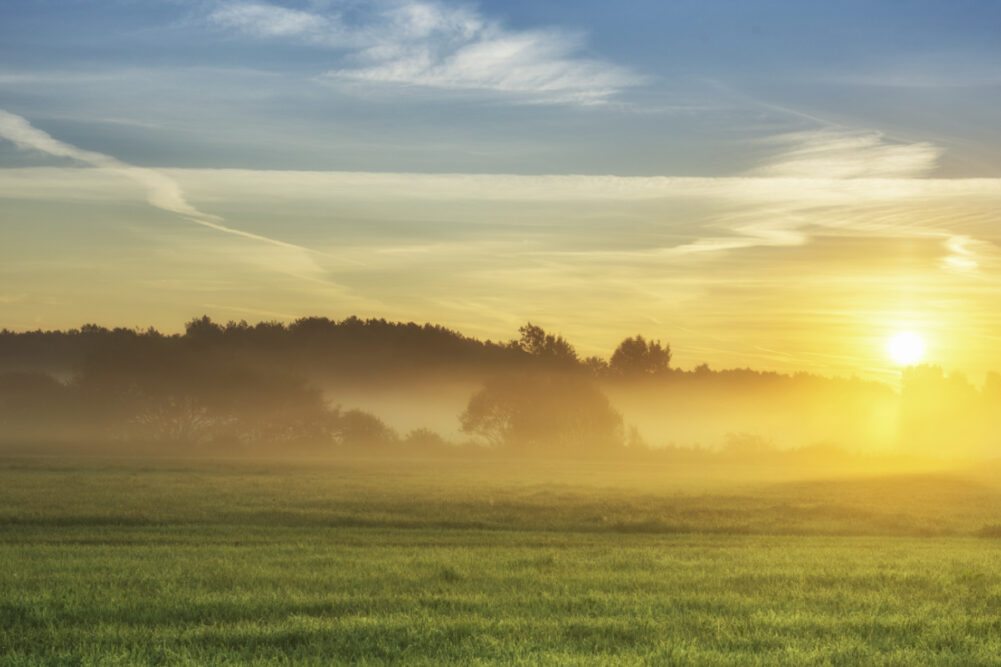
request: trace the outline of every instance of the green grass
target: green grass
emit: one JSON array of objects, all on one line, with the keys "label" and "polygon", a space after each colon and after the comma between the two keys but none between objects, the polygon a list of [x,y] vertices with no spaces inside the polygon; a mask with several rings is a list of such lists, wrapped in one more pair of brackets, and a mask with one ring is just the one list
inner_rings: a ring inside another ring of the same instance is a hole
[{"label": "green grass", "polygon": [[748,664],[1001,664],[1001,540],[985,537],[1001,519],[1001,494],[990,482],[956,474],[864,478],[837,482],[712,482],[695,471],[663,472],[595,464],[472,462],[245,462],[0,460],[0,664],[320,664],[341,663]]}]

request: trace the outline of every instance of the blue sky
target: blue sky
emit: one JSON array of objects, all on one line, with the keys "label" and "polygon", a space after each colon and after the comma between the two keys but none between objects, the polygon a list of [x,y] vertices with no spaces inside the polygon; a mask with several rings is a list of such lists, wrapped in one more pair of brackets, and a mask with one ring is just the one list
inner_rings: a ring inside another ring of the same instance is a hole
[{"label": "blue sky", "polygon": [[[741,140],[826,124],[883,131],[903,141],[933,138],[951,150],[946,167],[956,174],[997,174],[1001,166],[994,150],[1000,134],[991,112],[1001,89],[1001,41],[996,38],[1001,6],[994,2],[852,2],[633,2],[623,7],[602,2],[427,3],[385,2],[26,2],[11,0],[0,6],[0,91],[6,109],[75,144],[145,165],[401,171],[467,171],[517,173],[737,174],[758,157]],[[454,55],[499,39],[526,51],[511,63],[535,69],[521,80],[504,73],[505,62],[486,64],[489,52],[471,56],[462,70]],[[425,54],[432,58],[426,68],[390,75],[393,66],[407,68]],[[419,7],[435,25],[415,28]],[[461,22],[480,34],[463,35]]]},{"label": "blue sky", "polygon": [[0,261],[0,327],[71,326],[90,320],[173,329],[202,311],[222,320],[353,314],[436,321],[492,338],[510,336],[526,318],[563,332],[588,352],[605,353],[621,338],[639,331],[674,342],[678,361],[878,375],[889,372],[879,342],[902,326],[922,330],[940,361],[977,373],[991,366],[1001,328],[993,306],[1001,280],[996,209],[1000,195],[1001,2],[454,2],[415,0],[264,2],[233,0],[6,1],[0,7]]}]

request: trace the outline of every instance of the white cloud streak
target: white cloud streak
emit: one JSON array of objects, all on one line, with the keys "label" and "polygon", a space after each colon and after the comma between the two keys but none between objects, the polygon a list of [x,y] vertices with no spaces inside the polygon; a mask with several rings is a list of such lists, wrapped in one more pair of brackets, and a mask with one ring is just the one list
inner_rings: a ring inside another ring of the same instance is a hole
[{"label": "white cloud streak", "polygon": [[21,149],[38,151],[59,157],[67,157],[85,164],[122,175],[146,188],[148,202],[155,207],[182,215],[200,224],[206,224],[220,218],[200,211],[187,202],[178,184],[161,173],[151,169],[134,167],[105,154],[84,150],[57,140],[47,133],[33,126],[22,117],[0,109],[0,136],[12,142]]},{"label": "white cloud streak", "polygon": [[[326,211],[333,207],[373,220],[413,222],[413,212],[418,209],[428,228],[462,219],[477,229],[475,245],[486,242],[505,227],[503,220],[521,221],[530,240],[535,225],[549,226],[557,236],[534,247],[544,254],[601,258],[608,261],[711,261],[715,256],[763,247],[800,247],[823,235],[864,237],[929,239],[942,244],[941,268],[972,273],[994,264],[1000,255],[993,212],[1001,200],[1001,179],[866,178],[820,179],[745,176],[718,178],[557,175],[547,176],[171,169],[164,174],[202,201],[211,201],[222,207],[235,203],[265,211],[280,211],[292,201],[300,211]],[[0,196],[58,199],[117,197],[114,182],[86,172],[99,171],[63,168],[7,169],[0,183]],[[643,220],[644,230],[662,229],[671,234],[663,244],[634,249],[572,249],[566,244],[584,235],[616,237],[613,228],[576,229],[570,220],[587,221],[597,210],[602,219]],[[390,236],[378,247],[395,249],[393,263],[399,264],[403,255],[462,255],[466,243],[410,245]],[[663,212],[679,205],[687,211],[684,221]],[[470,213],[477,202],[483,205],[482,214]],[[490,227],[478,227],[485,219],[493,221]],[[674,235],[682,237],[681,242],[669,242]],[[330,235],[339,235],[335,224]]]},{"label": "white cloud streak", "polygon": [[0,109],[0,136],[12,142],[21,149],[34,150],[58,157],[67,157],[82,163],[122,175],[144,187],[150,204],[158,208],[182,215],[200,224],[215,223],[220,218],[202,212],[188,203],[177,183],[156,170],[132,166],[105,154],[82,149],[57,140],[47,133],[31,125],[25,118]]},{"label": "white cloud streak", "polygon": [[207,15],[212,25],[258,38],[286,39],[345,52],[342,63],[325,74],[326,80],[389,86],[414,86],[453,91],[486,91],[507,95],[526,102],[594,104],[604,102],[623,89],[642,82],[642,78],[623,68],[601,60],[579,56],[583,43],[582,37],[559,29],[511,30],[471,9],[430,0],[377,1],[364,10],[355,7],[351,19],[335,9],[321,13],[296,10],[261,2],[226,2]]},{"label": "white cloud streak", "polygon": [[[223,233],[280,248],[298,255],[295,264],[306,271],[300,273],[300,277],[319,280],[323,272],[309,256],[313,251],[301,246],[227,226],[222,218],[202,211],[188,202],[180,185],[172,178],[159,170],[134,166],[108,155],[79,148],[56,139],[47,133],[35,127],[24,117],[0,109],[0,137],[12,142],[21,149],[39,151],[53,156],[69,158],[110,174],[122,176],[141,186],[145,190],[147,202],[155,208],[177,214],[195,224]],[[286,260],[276,263],[276,267],[288,269],[290,263]]]},{"label": "white cloud streak", "polygon": [[869,131],[821,130],[786,134],[766,139],[762,143],[780,148],[781,152],[770,158],[767,163],[749,173],[757,176],[835,179],[844,178],[914,178],[927,175],[934,170],[943,151],[929,142],[907,143],[895,143],[888,141],[882,133]]},{"label": "white cloud streak", "polygon": [[311,13],[258,2],[240,2],[226,4],[214,10],[209,16],[210,21],[220,26],[235,29],[258,37],[301,37],[320,38],[332,28],[332,21]]},{"label": "white cloud streak", "polygon": [[[893,144],[873,133],[827,132],[783,135],[766,143],[783,148],[772,159],[746,175],[714,178],[585,176],[578,175],[434,174],[177,169],[139,172],[151,192],[150,201],[167,210],[190,212],[181,187],[201,201],[220,204],[253,202],[259,210],[280,210],[291,202],[303,210],[323,210],[333,206],[369,220],[411,219],[416,205],[428,221],[448,221],[452,210],[468,211],[471,204],[482,203],[485,217],[504,229],[502,209],[520,202],[540,212],[537,223],[581,239],[567,220],[587,220],[598,209],[607,218],[646,216],[645,229],[664,228],[666,242],[643,249],[599,249],[571,243],[569,247],[553,247],[548,240],[537,247],[544,254],[603,257],[612,262],[626,259],[707,261],[716,255],[766,247],[805,246],[818,236],[899,237],[930,240],[941,244],[940,268],[972,274],[997,264],[999,242],[990,213],[1001,199],[1001,182],[997,179],[948,179],[915,177],[932,169],[940,151],[933,145]],[[75,170],[37,169],[7,170],[6,187],[0,182],[0,196],[77,197],[110,189],[84,174],[67,176]],[[35,130],[30,142],[55,154],[87,158],[91,164],[118,167],[120,163],[64,145]],[[266,239],[202,218],[198,224],[257,240]],[[687,221],[657,217],[657,209],[685,206]],[[384,247],[397,249],[396,255],[411,254],[417,249],[387,236]],[[829,164],[835,177],[818,175],[825,171],[816,166],[797,170],[793,165],[815,161]],[[592,237],[604,233],[596,227],[585,232]],[[491,234],[476,232],[480,243],[489,239]],[[266,242],[297,248],[269,238]]]}]

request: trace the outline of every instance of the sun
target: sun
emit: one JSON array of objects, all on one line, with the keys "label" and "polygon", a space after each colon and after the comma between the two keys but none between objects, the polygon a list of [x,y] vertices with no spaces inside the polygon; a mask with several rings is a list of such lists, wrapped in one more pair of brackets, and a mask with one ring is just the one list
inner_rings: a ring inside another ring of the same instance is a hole
[{"label": "sun", "polygon": [[905,366],[913,365],[918,362],[924,357],[926,346],[924,340],[918,335],[911,331],[902,331],[893,336],[887,343],[887,351],[891,359],[898,364]]}]

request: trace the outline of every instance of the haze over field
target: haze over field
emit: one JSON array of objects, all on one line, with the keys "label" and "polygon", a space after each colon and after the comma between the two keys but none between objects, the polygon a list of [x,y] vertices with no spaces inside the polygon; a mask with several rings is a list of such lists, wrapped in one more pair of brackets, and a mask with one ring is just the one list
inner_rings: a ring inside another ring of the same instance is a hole
[{"label": "haze over field", "polygon": [[[582,357],[568,339],[527,322],[510,341],[481,341],[440,326],[379,320],[302,318],[287,326],[277,322],[217,324],[205,316],[187,321],[184,335],[89,325],[67,331],[0,332],[0,446],[49,452],[53,446],[72,452],[125,453],[351,457],[476,456],[629,459],[657,457],[666,464],[755,463],[813,470],[896,471],[998,457],[1001,440],[1001,374],[990,372],[982,387],[927,363],[906,367],[898,388],[881,382],[739,369],[673,368],[671,345],[639,335],[625,337],[610,355]],[[890,356],[916,361],[924,349],[917,335],[900,335],[888,347]]]},{"label": "haze over field", "polygon": [[412,664],[1001,665],[1001,3],[990,0],[629,0],[0,0],[0,665],[59,664]]}]

